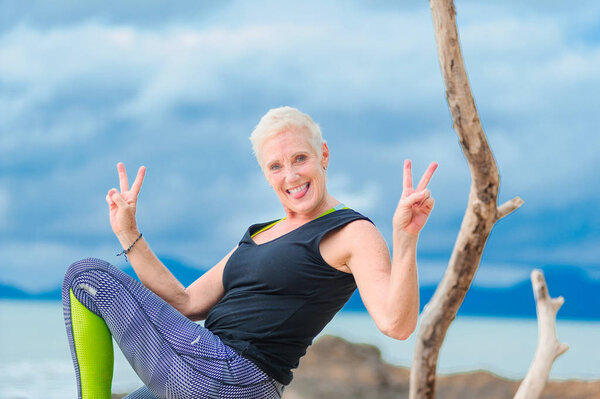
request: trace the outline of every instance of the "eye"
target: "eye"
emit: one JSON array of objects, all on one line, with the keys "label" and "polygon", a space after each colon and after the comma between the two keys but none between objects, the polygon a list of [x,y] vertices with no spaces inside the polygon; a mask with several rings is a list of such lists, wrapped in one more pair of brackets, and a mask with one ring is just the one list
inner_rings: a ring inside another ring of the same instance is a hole
[{"label": "eye", "polygon": [[270,165],[269,166],[269,170],[272,171],[276,171],[280,169],[281,167],[278,163],[274,163]]},{"label": "eye", "polygon": [[298,162],[302,162],[306,161],[308,157],[307,156],[302,154],[303,155],[299,155],[296,157],[296,161]]}]

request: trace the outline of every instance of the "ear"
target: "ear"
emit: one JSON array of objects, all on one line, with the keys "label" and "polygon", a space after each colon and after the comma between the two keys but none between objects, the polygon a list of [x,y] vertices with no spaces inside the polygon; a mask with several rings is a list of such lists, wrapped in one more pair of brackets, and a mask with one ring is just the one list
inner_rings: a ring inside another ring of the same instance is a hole
[{"label": "ear", "polygon": [[321,152],[322,150],[321,163],[322,167],[326,170],[328,166],[329,158],[329,150],[327,145],[326,142],[323,142]]}]

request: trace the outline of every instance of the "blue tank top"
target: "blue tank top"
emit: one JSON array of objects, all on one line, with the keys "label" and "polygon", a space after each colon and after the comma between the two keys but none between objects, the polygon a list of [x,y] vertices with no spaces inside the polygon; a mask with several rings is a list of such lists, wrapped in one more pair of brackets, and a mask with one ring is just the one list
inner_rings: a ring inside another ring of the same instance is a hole
[{"label": "blue tank top", "polygon": [[273,222],[251,225],[239,243],[238,247],[228,260],[223,272],[224,297],[210,310],[204,326],[221,338],[223,342],[256,364],[266,373],[284,385],[290,384],[292,377],[291,369],[296,368],[314,338],[343,306],[354,292],[356,286],[353,275],[333,268],[324,261],[320,253],[319,244],[326,234],[356,220],[368,218],[350,209],[345,208],[319,217],[278,238],[259,245],[252,240],[252,235]]}]

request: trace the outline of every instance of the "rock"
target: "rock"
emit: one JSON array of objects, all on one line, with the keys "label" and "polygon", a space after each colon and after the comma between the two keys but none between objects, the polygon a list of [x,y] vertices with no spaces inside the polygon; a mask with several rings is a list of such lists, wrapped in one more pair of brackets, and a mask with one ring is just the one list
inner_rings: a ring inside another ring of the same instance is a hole
[{"label": "rock", "polygon": [[[382,361],[380,352],[375,346],[364,344],[354,344],[334,336],[324,336],[317,341],[307,350],[307,354],[301,359],[299,367],[294,373],[294,380],[285,390],[283,399],[408,399],[410,369],[393,366]],[[507,380],[486,371],[473,372],[448,375],[438,375],[436,386],[436,399],[507,399],[513,397],[521,381]],[[549,381],[540,399],[600,399],[600,381],[572,381]],[[112,399],[118,399],[124,396],[113,394]]]},{"label": "rock", "polygon": [[[408,368],[392,366],[382,361],[380,351],[374,346],[362,344],[352,344],[338,337],[324,336],[314,343],[301,360],[293,381],[286,389],[283,399],[403,399],[408,398],[410,372]],[[436,399],[501,399],[512,398],[521,381],[507,380],[486,371],[477,371],[466,373],[437,376]],[[589,399],[600,398],[600,381],[578,381],[552,381],[547,384],[541,399]]]},{"label": "rock", "polygon": [[325,336],[318,340],[308,349],[307,353],[301,360],[299,368],[295,372],[294,380],[286,389],[284,398],[294,398],[311,399],[318,398],[339,399],[343,398],[354,399],[363,398],[396,399],[408,396],[409,376],[409,369],[390,366],[382,361],[380,352],[376,347],[369,345],[352,344],[340,338]]}]

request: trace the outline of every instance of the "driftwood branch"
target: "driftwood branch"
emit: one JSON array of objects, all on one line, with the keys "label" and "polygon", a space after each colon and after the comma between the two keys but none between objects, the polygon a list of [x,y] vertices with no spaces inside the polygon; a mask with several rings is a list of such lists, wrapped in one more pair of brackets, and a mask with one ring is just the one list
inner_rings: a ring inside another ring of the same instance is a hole
[{"label": "driftwood branch", "polygon": [[516,393],[513,399],[534,399],[540,397],[548,379],[551,368],[555,359],[569,349],[569,345],[559,343],[556,334],[555,323],[556,325],[556,314],[564,302],[563,297],[553,298],[550,297],[543,273],[539,270],[534,270],[531,274],[531,278],[536,305],[536,309],[538,321],[538,346],[534,358],[527,374]]},{"label": "driftwood branch", "polygon": [[524,202],[520,197],[516,197],[504,203],[497,208],[497,220],[501,219],[520,207]]},{"label": "driftwood branch", "polygon": [[456,242],[446,271],[431,300],[422,314],[420,326],[416,339],[413,363],[411,370],[409,399],[434,398],[437,362],[440,349],[447,331],[466,295],[479,264],[485,244],[495,222],[515,209],[522,204],[522,200],[516,198],[497,208],[497,198],[499,183],[499,173],[492,153],[483,130],[471,91],[461,51],[455,17],[455,8],[452,0],[431,0],[430,2],[440,64],[446,88],[446,95],[454,127],[470,169],[471,183],[468,204]]}]

